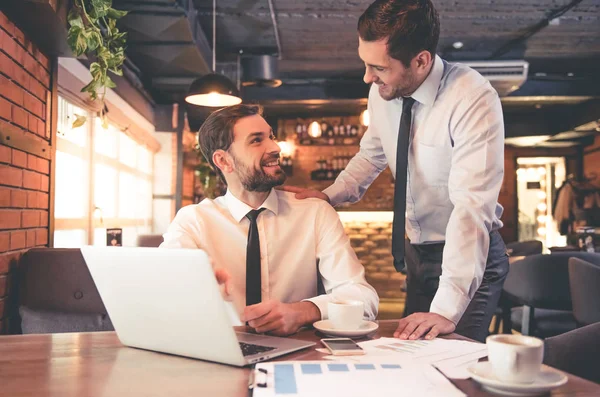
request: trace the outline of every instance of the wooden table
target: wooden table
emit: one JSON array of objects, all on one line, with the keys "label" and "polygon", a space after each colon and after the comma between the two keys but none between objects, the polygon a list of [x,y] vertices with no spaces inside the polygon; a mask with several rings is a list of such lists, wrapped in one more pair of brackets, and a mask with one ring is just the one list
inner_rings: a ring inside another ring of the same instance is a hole
[{"label": "wooden table", "polygon": [[[0,396],[20,397],[69,396],[85,397],[90,396],[110,397],[115,396],[166,396],[170,397],[185,396],[248,396],[247,389],[249,370],[186,358],[125,347],[119,341],[114,332],[96,333],[74,333],[68,334],[0,336]],[[552,392],[551,396],[600,396],[600,385],[570,375],[567,384]],[[469,396],[489,396],[472,380],[458,380],[452,382]],[[319,360],[323,355],[312,348],[282,357],[283,360]],[[380,329],[374,337],[391,336],[397,321],[380,321]],[[323,336],[312,330],[304,330],[294,338],[316,341]],[[462,339],[457,334],[449,338]]]}]

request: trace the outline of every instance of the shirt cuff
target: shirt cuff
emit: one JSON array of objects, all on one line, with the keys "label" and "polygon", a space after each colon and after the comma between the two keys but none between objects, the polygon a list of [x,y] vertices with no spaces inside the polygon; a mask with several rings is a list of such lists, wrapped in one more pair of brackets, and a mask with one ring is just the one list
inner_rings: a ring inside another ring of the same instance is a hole
[{"label": "shirt cuff", "polygon": [[335,183],[330,186],[324,190],[322,192],[329,197],[330,203],[334,207],[343,202],[347,201],[347,193],[343,183]]},{"label": "shirt cuff", "polygon": [[466,296],[460,291],[451,285],[445,284],[441,284],[438,289],[433,300],[430,308],[430,312],[438,314],[453,322],[456,326],[467,308],[471,300],[468,296]]},{"label": "shirt cuff", "polygon": [[327,295],[320,295],[313,298],[301,300],[303,301],[307,301],[312,303],[315,304],[320,311],[321,315],[321,320],[324,320],[328,318],[328,303],[331,299],[331,297]]}]

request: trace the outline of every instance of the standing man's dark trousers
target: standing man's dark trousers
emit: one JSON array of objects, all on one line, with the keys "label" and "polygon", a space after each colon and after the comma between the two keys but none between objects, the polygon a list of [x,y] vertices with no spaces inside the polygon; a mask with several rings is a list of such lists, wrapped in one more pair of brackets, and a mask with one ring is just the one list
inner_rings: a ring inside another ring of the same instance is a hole
[{"label": "standing man's dark trousers", "polygon": [[[483,342],[487,336],[490,323],[496,309],[509,268],[509,263],[504,242],[498,231],[492,231],[490,235],[490,243],[485,272],[480,286],[458,324],[455,332],[464,336]],[[405,245],[405,256],[407,275],[407,294],[405,310],[405,316],[417,312],[429,312],[432,301],[439,285],[439,278],[442,272],[441,266],[444,243],[414,245],[407,239]]]}]

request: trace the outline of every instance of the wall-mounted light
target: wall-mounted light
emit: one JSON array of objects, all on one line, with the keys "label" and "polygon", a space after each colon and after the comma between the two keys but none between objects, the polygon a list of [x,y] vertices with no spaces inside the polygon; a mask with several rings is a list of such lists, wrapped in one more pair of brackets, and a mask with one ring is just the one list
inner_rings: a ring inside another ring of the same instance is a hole
[{"label": "wall-mounted light", "polygon": [[277,143],[280,148],[281,153],[279,154],[284,157],[288,157],[292,156],[293,152],[293,146],[290,142],[286,141],[279,141]]},{"label": "wall-mounted light", "polygon": [[319,138],[322,134],[321,126],[320,125],[317,121],[313,121],[310,125],[309,127],[308,134],[313,138]]},{"label": "wall-mounted light", "polygon": [[368,127],[370,123],[370,119],[369,114],[367,109],[366,109],[361,113],[360,120],[361,124],[366,127]]}]

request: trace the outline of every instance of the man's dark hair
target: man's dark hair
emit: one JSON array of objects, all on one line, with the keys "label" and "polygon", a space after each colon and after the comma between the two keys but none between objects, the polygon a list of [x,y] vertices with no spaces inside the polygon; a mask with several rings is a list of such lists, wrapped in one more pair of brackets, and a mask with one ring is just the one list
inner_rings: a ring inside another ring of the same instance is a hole
[{"label": "man's dark hair", "polygon": [[215,151],[220,150],[228,151],[234,139],[234,134],[233,129],[237,121],[245,117],[256,115],[262,115],[263,108],[258,105],[252,105],[241,104],[233,106],[227,107],[216,111],[211,114],[202,125],[198,133],[198,140],[202,153],[211,166],[224,183],[227,183],[221,171],[214,163],[212,158]]},{"label": "man's dark hair", "polygon": [[438,14],[430,0],[377,0],[371,4],[358,20],[358,32],[361,39],[365,41],[377,41],[388,38],[388,52],[391,57],[400,61],[408,68],[412,59],[423,50],[430,52],[433,58],[435,54],[440,32],[440,26]]}]

